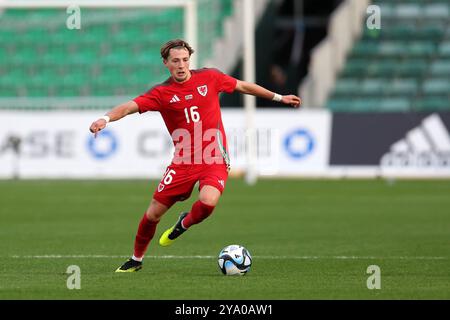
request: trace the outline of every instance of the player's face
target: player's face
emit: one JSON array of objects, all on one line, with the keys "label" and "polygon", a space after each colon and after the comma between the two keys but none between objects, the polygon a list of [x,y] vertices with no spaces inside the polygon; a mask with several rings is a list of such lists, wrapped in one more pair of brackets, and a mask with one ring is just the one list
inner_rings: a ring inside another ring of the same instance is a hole
[{"label": "player's face", "polygon": [[174,48],[170,49],[168,59],[163,61],[165,65],[168,69],[172,77],[178,82],[183,82],[188,81],[191,75],[189,70],[190,58],[188,50],[184,48]]}]

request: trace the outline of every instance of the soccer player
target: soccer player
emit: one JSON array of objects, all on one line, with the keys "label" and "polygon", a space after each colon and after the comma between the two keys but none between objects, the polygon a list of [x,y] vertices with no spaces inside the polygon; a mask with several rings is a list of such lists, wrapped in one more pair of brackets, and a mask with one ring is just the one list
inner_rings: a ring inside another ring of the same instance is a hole
[{"label": "soccer player", "polygon": [[137,112],[159,111],[175,145],[175,152],[172,162],[168,167],[153,195],[152,199],[139,224],[134,244],[133,256],[115,271],[118,272],[133,272],[141,269],[144,255],[151,240],[154,236],[157,225],[162,217],[174,203],[189,198],[195,184],[199,181],[199,197],[188,212],[182,212],[174,225],[163,233],[158,242],[163,246],[171,245],[178,237],[192,226],[199,223],[211,215],[224,190],[228,175],[229,163],[225,131],[222,122],[219,101],[219,92],[231,93],[234,91],[272,100],[297,107],[301,104],[300,98],[294,95],[282,95],[270,91],[256,84],[238,80],[215,69],[207,69],[189,70],[190,57],[194,52],[187,42],[177,39],[165,43],[161,49],[161,57],[170,74],[169,78],[164,82],[155,86],[143,94],[130,101],[115,107],[104,116],[92,123],[90,130],[95,136],[111,122]]}]

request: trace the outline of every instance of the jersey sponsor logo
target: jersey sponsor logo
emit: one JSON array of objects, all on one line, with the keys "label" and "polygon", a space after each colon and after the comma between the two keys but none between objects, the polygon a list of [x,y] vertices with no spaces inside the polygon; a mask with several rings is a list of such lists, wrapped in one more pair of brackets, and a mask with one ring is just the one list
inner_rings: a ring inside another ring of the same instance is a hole
[{"label": "jersey sponsor logo", "polygon": [[190,95],[186,95],[185,98],[185,100],[189,100],[193,99],[193,95],[191,93]]},{"label": "jersey sponsor logo", "polygon": [[200,95],[204,96],[204,98],[207,94],[208,90],[207,85],[203,85],[198,87],[197,88],[197,89]]},{"label": "jersey sponsor logo", "polygon": [[170,101],[170,103],[180,102],[179,101],[181,100],[176,96],[178,95],[174,95]]},{"label": "jersey sponsor logo", "polygon": [[424,119],[420,125],[407,132],[404,138],[392,144],[389,151],[382,156],[380,163],[382,166],[423,167],[446,167],[450,166],[450,134],[447,129],[441,118],[438,114],[432,114]]}]

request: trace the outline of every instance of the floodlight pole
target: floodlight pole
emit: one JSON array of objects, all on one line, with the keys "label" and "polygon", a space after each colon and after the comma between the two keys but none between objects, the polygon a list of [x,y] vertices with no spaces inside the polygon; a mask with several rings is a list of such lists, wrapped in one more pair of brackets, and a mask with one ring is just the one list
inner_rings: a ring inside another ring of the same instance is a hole
[{"label": "floodlight pole", "polygon": [[[254,0],[242,0],[243,6],[243,15],[244,19],[243,23],[244,27],[244,38],[243,45],[244,49],[243,60],[243,77],[245,81],[255,83],[255,11]],[[256,141],[255,119],[256,103],[256,97],[249,95],[244,95],[244,106],[246,113],[246,135],[247,141],[246,145],[247,159],[247,163],[245,179],[246,183],[252,185],[256,183],[257,179],[257,164]]]}]

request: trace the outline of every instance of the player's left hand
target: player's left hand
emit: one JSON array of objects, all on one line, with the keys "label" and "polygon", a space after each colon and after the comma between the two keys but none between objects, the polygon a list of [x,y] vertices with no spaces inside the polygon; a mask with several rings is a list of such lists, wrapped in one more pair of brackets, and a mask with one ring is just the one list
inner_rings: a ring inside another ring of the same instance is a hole
[{"label": "player's left hand", "polygon": [[288,104],[296,108],[298,108],[301,104],[302,102],[300,98],[294,95],[284,95],[286,96],[282,96],[282,98],[281,102],[285,104]]}]

